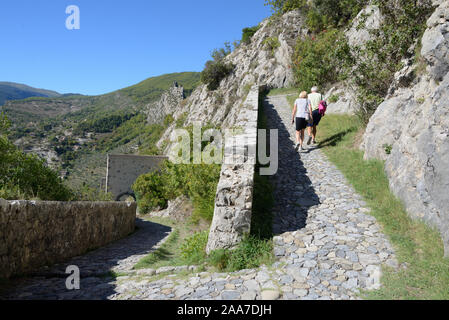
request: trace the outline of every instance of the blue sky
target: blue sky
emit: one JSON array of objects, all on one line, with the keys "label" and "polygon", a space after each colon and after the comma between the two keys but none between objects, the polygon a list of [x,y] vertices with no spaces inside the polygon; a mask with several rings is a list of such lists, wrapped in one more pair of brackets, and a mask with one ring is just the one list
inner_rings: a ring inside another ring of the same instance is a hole
[{"label": "blue sky", "polygon": [[[0,81],[7,81],[23,83],[35,87],[53,90],[63,93],[102,94],[135,84],[149,77],[167,73],[187,71],[201,71],[213,48],[222,47],[224,42],[241,39],[241,30],[245,27],[256,25],[271,14],[269,7],[264,6],[264,0],[193,0],[187,1],[117,0],[3,0],[0,3]],[[66,29],[66,8],[70,5],[77,5],[80,10],[80,30],[70,30]]]}]

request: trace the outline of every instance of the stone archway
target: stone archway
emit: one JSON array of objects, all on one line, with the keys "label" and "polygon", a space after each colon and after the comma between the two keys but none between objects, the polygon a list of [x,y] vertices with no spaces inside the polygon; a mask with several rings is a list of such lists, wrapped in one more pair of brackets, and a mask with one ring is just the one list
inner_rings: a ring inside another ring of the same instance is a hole
[{"label": "stone archway", "polygon": [[137,203],[137,201],[136,197],[134,193],[126,192],[125,192],[121,194],[116,197],[115,201],[123,201],[125,200],[120,200],[124,197],[126,196],[130,197],[129,196],[133,198],[135,202],[136,201]]}]

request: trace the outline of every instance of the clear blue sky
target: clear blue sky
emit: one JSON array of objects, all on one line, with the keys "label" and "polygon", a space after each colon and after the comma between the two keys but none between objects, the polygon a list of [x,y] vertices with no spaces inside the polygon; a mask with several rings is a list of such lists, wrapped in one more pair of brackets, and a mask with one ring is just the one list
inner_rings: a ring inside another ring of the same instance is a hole
[{"label": "clear blue sky", "polygon": [[[242,28],[255,25],[270,15],[270,8],[264,5],[264,0],[193,0],[188,1],[118,0],[2,0],[0,4],[0,81],[7,81],[23,83],[35,87],[53,90],[63,93],[102,94],[137,83],[149,77],[167,73],[187,71],[201,71],[213,48],[222,47],[224,42],[241,39]],[[77,5],[80,10],[80,30],[67,30],[65,24],[68,15],[65,11],[68,5]]]}]

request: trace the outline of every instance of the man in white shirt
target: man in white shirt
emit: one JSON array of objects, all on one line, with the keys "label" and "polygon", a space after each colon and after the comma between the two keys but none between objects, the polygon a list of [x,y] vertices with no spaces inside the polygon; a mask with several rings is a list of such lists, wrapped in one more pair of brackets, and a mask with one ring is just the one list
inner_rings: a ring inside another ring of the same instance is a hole
[{"label": "man in white shirt", "polygon": [[311,87],[311,92],[308,96],[308,98],[311,104],[312,114],[312,120],[308,125],[308,133],[309,137],[306,145],[310,145],[311,144],[313,138],[313,143],[316,144],[316,139],[317,127],[321,119],[321,116],[318,109],[319,109],[319,105],[323,98],[322,94],[318,93],[318,89],[315,85],[312,89]]}]

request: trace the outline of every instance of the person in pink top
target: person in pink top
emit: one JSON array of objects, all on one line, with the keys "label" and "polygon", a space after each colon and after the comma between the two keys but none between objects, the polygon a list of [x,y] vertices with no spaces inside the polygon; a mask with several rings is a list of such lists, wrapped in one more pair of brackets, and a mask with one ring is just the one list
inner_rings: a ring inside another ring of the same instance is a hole
[{"label": "person in pink top", "polygon": [[323,99],[322,93],[318,93],[318,89],[316,86],[311,88],[311,92],[308,96],[311,105],[313,121],[309,122],[307,126],[308,128],[308,133],[309,139],[308,137],[307,145],[309,145],[313,140],[313,144],[316,144],[316,142],[317,126],[319,125],[321,118],[321,116],[319,112],[319,107],[320,103]]}]

